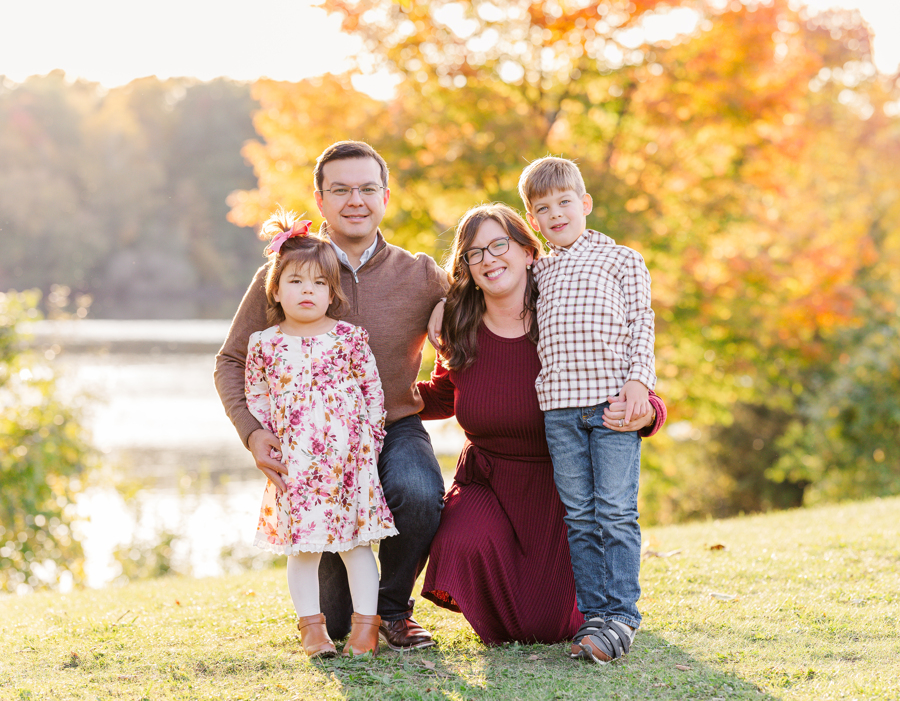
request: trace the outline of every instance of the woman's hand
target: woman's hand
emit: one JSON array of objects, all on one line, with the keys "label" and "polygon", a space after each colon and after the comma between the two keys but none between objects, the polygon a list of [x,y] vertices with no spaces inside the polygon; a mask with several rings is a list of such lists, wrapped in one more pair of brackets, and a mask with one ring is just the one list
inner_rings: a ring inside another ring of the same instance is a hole
[{"label": "woman's hand", "polygon": [[443,313],[446,299],[442,299],[434,308],[430,317],[427,327],[428,340],[435,349],[440,351],[440,334],[442,325]]},{"label": "woman's hand", "polygon": [[619,432],[627,432],[638,431],[646,427],[654,424],[656,420],[656,413],[653,405],[648,403],[651,409],[640,416],[633,416],[627,424],[624,420],[626,409],[626,403],[620,395],[612,397],[608,397],[609,406],[604,409],[603,420],[604,427]]}]

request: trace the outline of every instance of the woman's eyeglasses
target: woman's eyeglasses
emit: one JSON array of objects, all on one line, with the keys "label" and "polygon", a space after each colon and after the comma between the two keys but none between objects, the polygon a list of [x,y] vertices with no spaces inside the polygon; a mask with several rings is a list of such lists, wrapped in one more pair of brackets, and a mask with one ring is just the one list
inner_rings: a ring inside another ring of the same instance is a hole
[{"label": "woman's eyeglasses", "polygon": [[493,240],[486,247],[468,249],[461,255],[466,264],[470,266],[480,263],[483,259],[484,255],[484,251],[488,251],[494,256],[500,256],[506,253],[509,249],[509,237],[504,237]]}]

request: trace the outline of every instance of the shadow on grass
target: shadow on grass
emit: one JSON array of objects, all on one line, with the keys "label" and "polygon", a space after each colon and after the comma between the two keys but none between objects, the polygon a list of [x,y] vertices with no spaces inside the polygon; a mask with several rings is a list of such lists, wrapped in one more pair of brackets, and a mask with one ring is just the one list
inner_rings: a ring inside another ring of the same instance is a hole
[{"label": "shadow on grass", "polygon": [[629,657],[622,662],[600,665],[567,659],[568,645],[531,645],[511,644],[493,648],[449,645],[410,653],[394,653],[384,648],[378,658],[341,659],[315,663],[323,678],[337,681],[343,698],[355,700],[370,699],[519,699],[523,700],[566,699],[739,699],[772,700],[776,699],[727,669],[727,660],[720,666],[701,662],[656,634],[640,632]]}]

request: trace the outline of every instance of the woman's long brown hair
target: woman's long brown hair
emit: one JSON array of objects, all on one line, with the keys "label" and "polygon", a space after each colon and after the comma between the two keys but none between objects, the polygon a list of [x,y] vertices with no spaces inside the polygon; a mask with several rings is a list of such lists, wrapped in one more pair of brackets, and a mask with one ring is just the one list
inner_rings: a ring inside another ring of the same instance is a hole
[{"label": "woman's long brown hair", "polygon": [[[451,370],[460,371],[472,365],[477,357],[477,336],[485,310],[484,294],[477,289],[468,267],[463,258],[463,253],[473,247],[473,242],[482,223],[490,219],[501,225],[512,240],[532,251],[536,260],[542,253],[542,243],[518,213],[510,207],[502,203],[492,203],[474,207],[466,212],[459,221],[451,249],[444,263],[451,281],[443,316],[440,351],[443,364]],[[536,344],[538,339],[538,329],[535,309],[538,291],[531,269],[528,269],[523,302],[522,320],[531,313],[531,320],[528,331],[529,339]]]}]

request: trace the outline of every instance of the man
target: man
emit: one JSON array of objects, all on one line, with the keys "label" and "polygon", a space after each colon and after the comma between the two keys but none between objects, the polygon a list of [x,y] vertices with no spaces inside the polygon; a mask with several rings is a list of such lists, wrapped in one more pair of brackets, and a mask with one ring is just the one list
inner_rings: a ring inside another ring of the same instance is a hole
[{"label": "man", "polygon": [[[325,220],[321,230],[328,235],[342,263],[341,282],[351,308],[341,319],[366,329],[382,382],[387,416],[386,437],[378,465],[381,483],[400,535],[382,540],[378,552],[381,565],[378,612],[382,620],[380,635],[394,651],[433,646],[432,636],[413,620],[411,592],[418,575],[427,560],[429,546],[439,523],[444,483],[429,438],[418,415],[424,405],[415,387],[429,315],[448,287],[447,276],[427,254],[411,254],[386,242],[379,229],[390,195],[387,166],[381,156],[364,142],[344,141],[329,146],[318,158],[314,171],[316,205]],[[226,412],[263,473],[279,487],[285,486],[280,476],[288,471],[279,461],[270,457],[271,448],[281,449],[277,437],[262,427],[248,411],[244,394],[244,367],[249,335],[266,327],[265,264],[256,274],[241,303],[216,362],[215,383]],[[337,639],[349,633],[352,604],[344,567],[338,555],[324,552],[319,571],[321,603],[331,637]]]}]

